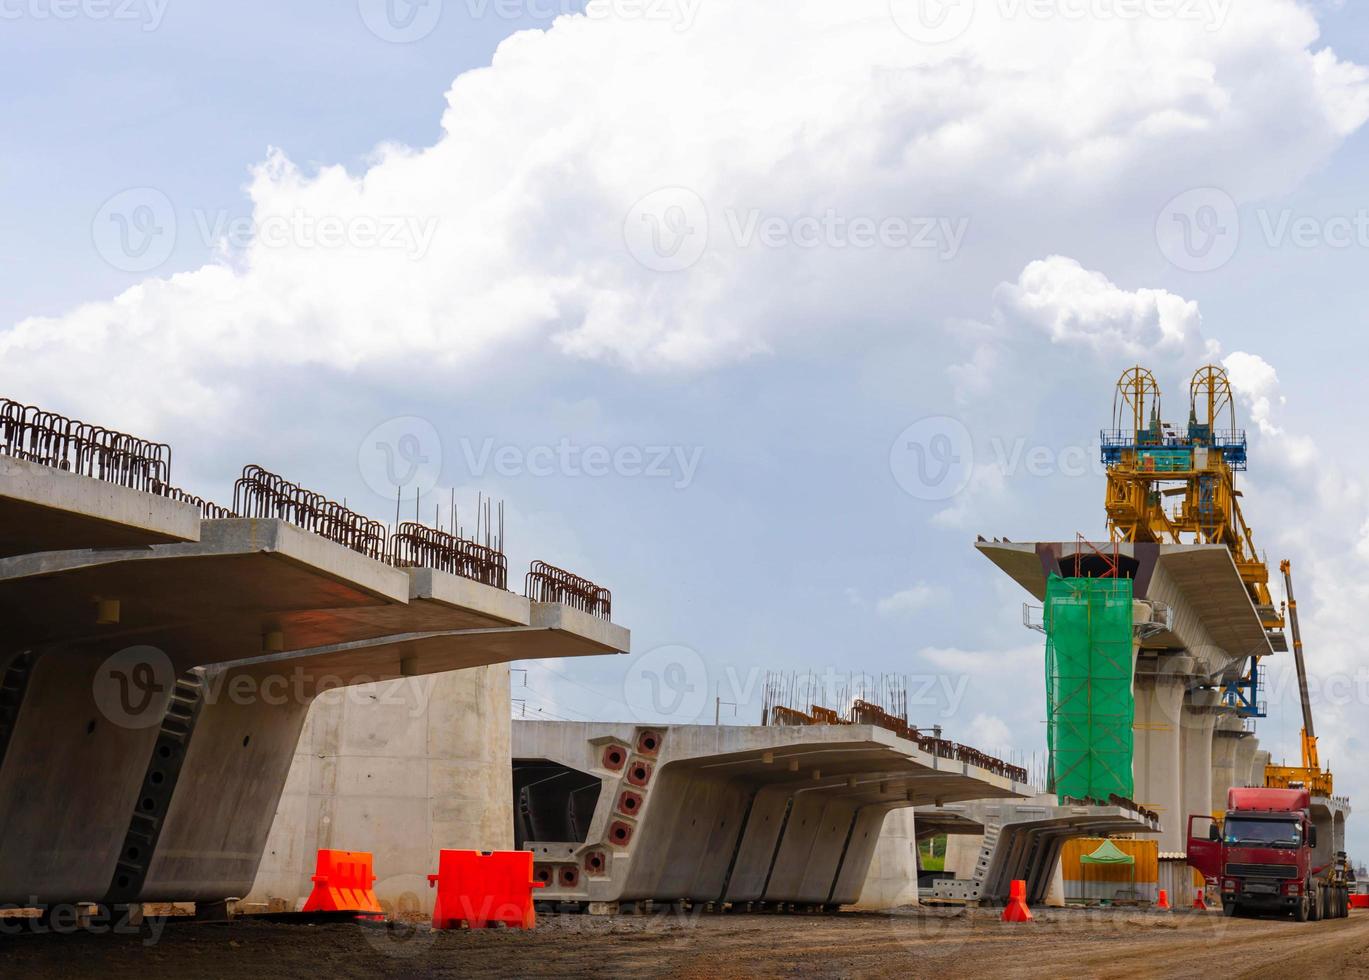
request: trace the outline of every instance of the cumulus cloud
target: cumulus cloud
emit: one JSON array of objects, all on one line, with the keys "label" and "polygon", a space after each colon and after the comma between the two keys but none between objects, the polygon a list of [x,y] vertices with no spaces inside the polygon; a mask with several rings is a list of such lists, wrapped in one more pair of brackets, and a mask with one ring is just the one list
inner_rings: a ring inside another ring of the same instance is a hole
[{"label": "cumulus cloud", "polygon": [[[397,375],[445,379],[491,372],[508,352],[606,362],[634,371],[699,370],[765,353],[851,323],[895,329],[920,311],[930,323],[956,308],[965,283],[1002,275],[1000,264],[1024,229],[1065,225],[1101,241],[1109,219],[1146,228],[1165,197],[1202,175],[1241,197],[1282,192],[1317,165],[1369,115],[1365,70],[1318,46],[1316,19],[1291,0],[1242,0],[1219,30],[1187,19],[1037,19],[985,4],[964,35],[945,45],[920,45],[897,27],[886,0],[705,3],[685,22],[627,15],[596,1],[591,11],[506,40],[488,68],[463,73],[451,88],[440,141],[428,148],[381,147],[363,173],[329,165],[309,173],[275,150],[254,171],[249,194],[258,237],[196,270],[140,283],[113,300],[22,323],[0,334],[0,367],[7,389],[37,399],[59,390],[74,410],[125,404],[120,420],[145,424],[198,411],[227,418],[253,398],[285,398],[299,391],[282,377],[323,369],[397,388]],[[1181,344],[1193,327],[1193,310],[1160,291],[1117,297],[1094,275],[1050,261],[1027,272],[1008,302],[1055,341],[1079,340],[1081,316],[1105,322],[1088,343]],[[637,205],[654,235],[706,234],[696,262],[661,273],[625,246],[625,219]],[[1063,310],[1057,290],[1079,290],[1075,310]]]},{"label": "cumulus cloud", "polygon": [[1078,344],[1098,353],[1136,358],[1144,356],[1167,357],[1176,352],[1192,353],[1200,344],[1201,322],[1197,304],[1162,289],[1142,288],[1130,292],[1114,284],[1103,273],[1086,269],[1075,259],[1056,255],[1028,264],[1015,283],[1001,285],[997,294],[997,315],[1005,321],[1042,332],[1053,344]]},{"label": "cumulus cloud", "polygon": [[876,611],[883,616],[903,616],[916,612],[943,600],[945,596],[945,590],[920,582],[910,587],[881,598],[876,602]]}]

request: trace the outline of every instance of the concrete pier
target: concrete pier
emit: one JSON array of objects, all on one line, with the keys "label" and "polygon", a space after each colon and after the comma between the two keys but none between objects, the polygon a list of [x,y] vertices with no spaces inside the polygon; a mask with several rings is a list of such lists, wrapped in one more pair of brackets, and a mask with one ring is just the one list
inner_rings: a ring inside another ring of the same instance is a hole
[{"label": "concrete pier", "polygon": [[506,666],[490,666],[329,692],[312,705],[269,834],[262,863],[248,901],[269,903],[280,899],[293,909],[309,895],[317,849],[366,849],[375,855],[376,893],[387,911],[430,914],[434,894],[427,881],[441,849],[510,850],[514,844],[510,767],[509,673]]},{"label": "concrete pier", "polygon": [[1067,576],[1116,555],[1118,573],[1132,579],[1135,602],[1153,612],[1148,622],[1136,617],[1137,652],[1134,681],[1134,800],[1160,815],[1160,852],[1181,855],[1186,847],[1187,816],[1210,813],[1230,786],[1263,785],[1263,769],[1253,736],[1238,737],[1233,746],[1225,742],[1240,725],[1235,708],[1223,703],[1223,683],[1242,674],[1252,657],[1264,657],[1288,648],[1281,632],[1266,630],[1227,547],[1206,545],[1051,542],[1025,543],[981,540],[976,547],[1038,600],[1043,600],[1049,575]]}]

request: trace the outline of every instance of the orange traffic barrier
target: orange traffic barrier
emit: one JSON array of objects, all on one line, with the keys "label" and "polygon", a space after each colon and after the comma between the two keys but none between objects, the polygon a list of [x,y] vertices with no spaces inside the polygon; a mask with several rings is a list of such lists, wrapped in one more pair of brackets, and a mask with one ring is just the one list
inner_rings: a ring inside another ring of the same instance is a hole
[{"label": "orange traffic barrier", "polygon": [[441,850],[438,874],[428,876],[430,887],[436,886],[437,892],[432,923],[434,929],[482,928],[494,923],[502,923],[509,927],[534,929],[537,921],[532,892],[547,885],[533,879],[533,852],[489,852]]},{"label": "orange traffic barrier", "polygon": [[1002,922],[1027,922],[1033,920],[1033,916],[1026,903],[1025,880],[1012,880],[1010,887],[1010,898],[1002,916]]},{"label": "orange traffic barrier", "polygon": [[1160,889],[1158,898],[1157,907],[1158,909],[1169,910],[1171,907],[1166,889]]},{"label": "orange traffic barrier", "polygon": [[314,887],[303,908],[302,912],[352,912],[360,914],[382,915],[383,910],[373,889],[376,878],[373,872],[373,857],[372,853],[331,850],[319,850],[317,854],[316,872],[312,877]]},{"label": "orange traffic barrier", "polygon": [[1361,909],[1369,908],[1369,894],[1350,894],[1350,908]]}]

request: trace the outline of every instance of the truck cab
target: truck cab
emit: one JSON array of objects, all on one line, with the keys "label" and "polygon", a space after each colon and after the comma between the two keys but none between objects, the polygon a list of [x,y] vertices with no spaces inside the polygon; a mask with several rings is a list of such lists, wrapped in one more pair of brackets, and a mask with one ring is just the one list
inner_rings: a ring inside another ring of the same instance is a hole
[{"label": "truck cab", "polygon": [[1310,796],[1305,789],[1234,788],[1229,791],[1227,812],[1220,826],[1210,815],[1189,816],[1187,862],[1220,888],[1224,912],[1229,916],[1241,911],[1289,911],[1300,921],[1320,917],[1322,907],[1315,875],[1323,869],[1311,866],[1318,833],[1310,815]]}]

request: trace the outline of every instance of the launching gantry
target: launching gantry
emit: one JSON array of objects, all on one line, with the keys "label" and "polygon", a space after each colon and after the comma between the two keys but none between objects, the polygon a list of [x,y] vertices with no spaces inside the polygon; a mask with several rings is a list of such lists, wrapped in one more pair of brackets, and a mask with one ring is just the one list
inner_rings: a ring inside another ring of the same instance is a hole
[{"label": "launching gantry", "polygon": [[1265,629],[1283,629],[1284,619],[1270,597],[1268,564],[1256,553],[1252,532],[1242,516],[1234,475],[1247,469],[1247,442],[1244,430],[1236,428],[1235,407],[1229,378],[1222,367],[1208,364],[1195,372],[1189,384],[1190,411],[1186,430],[1163,421],[1160,388],[1152,372],[1139,366],[1126,370],[1117,383],[1111,429],[1102,432],[1102,460],[1107,469],[1106,510],[1112,540],[1122,542],[1159,542],[1227,545]]}]

